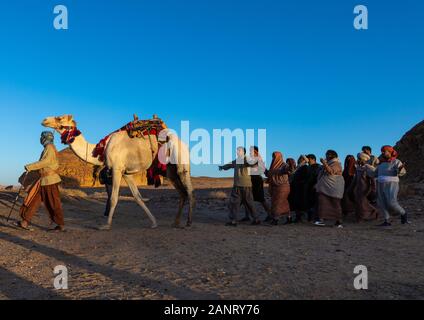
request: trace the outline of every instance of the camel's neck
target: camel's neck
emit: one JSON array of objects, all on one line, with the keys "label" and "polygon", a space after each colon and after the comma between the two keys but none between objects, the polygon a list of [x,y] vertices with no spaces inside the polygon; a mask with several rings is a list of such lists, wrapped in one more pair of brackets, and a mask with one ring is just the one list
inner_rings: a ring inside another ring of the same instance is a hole
[{"label": "camel's neck", "polygon": [[75,137],[75,138],[74,142],[70,144],[70,147],[75,154],[82,160],[94,165],[103,165],[104,163],[100,161],[96,158],[92,156],[92,153],[96,145],[87,142],[82,134],[78,135],[80,136]]}]

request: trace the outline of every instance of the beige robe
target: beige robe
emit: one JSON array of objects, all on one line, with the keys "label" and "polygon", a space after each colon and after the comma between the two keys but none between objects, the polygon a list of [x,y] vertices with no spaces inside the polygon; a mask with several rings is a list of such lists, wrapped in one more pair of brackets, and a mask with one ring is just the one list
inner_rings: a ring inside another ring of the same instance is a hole
[{"label": "beige robe", "polygon": [[38,162],[32,163],[25,166],[28,171],[39,171],[41,178],[41,186],[46,186],[56,184],[61,182],[61,178],[56,171],[59,167],[58,152],[53,144],[48,144],[44,149]]}]

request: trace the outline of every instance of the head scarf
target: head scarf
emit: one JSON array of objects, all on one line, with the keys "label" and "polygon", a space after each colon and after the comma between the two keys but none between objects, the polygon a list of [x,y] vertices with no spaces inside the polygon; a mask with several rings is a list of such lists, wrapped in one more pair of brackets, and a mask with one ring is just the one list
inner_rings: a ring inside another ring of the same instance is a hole
[{"label": "head scarf", "polygon": [[166,142],[168,135],[169,133],[170,135],[170,130],[168,129],[163,129],[165,130],[161,130],[158,136],[158,141],[161,142]]},{"label": "head scarf", "polygon": [[359,153],[358,152],[357,157],[358,159],[363,161],[366,162],[370,161],[371,157],[367,154],[363,152]]},{"label": "head scarf", "polygon": [[[389,145],[386,145],[381,148],[381,150],[382,154],[379,159],[381,163],[382,162],[390,162],[394,160],[398,157],[398,153],[397,152],[393,147]],[[391,153],[391,157],[388,159],[383,156],[384,151],[385,152],[388,151]]]},{"label": "head scarf", "polygon": [[53,144],[54,140],[54,136],[52,132],[48,131],[45,131],[41,133],[40,143],[41,141],[41,143],[44,147],[48,145],[49,144]]},{"label": "head scarf", "polygon": [[290,173],[294,173],[295,172],[297,167],[296,162],[293,158],[288,158],[287,161],[287,163],[289,167],[289,171]]},{"label": "head scarf", "polygon": [[354,156],[352,155],[348,155],[345,160],[343,175],[346,178],[350,176],[354,176],[356,171],[355,164],[356,166],[356,161]]},{"label": "head scarf", "polygon": [[277,152],[273,152],[272,156],[272,160],[270,168],[270,171],[278,169],[276,170],[283,168],[281,167],[285,164],[284,161],[283,156],[281,152],[275,151]]},{"label": "head scarf", "polygon": [[277,151],[272,154],[272,160],[270,168],[268,175],[269,179],[268,180],[269,183],[275,185],[281,185],[287,183],[288,183],[288,177],[287,173],[283,173],[282,174],[281,169],[288,165],[284,162],[284,159],[282,153]]}]

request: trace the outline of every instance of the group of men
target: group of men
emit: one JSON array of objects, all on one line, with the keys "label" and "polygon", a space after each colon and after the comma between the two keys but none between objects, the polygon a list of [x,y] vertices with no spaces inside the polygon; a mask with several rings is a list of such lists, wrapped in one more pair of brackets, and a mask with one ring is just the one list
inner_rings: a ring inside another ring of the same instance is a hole
[{"label": "group of men", "polygon": [[[254,226],[263,222],[277,225],[281,217],[286,216],[284,224],[301,222],[304,218],[318,226],[325,226],[327,221],[334,221],[337,228],[343,228],[343,218],[353,211],[358,222],[377,219],[380,215],[385,219],[379,226],[387,227],[391,225],[391,213],[400,214],[402,224],[409,224],[408,215],[398,202],[399,182],[399,177],[404,175],[406,171],[402,163],[397,157],[397,153],[392,146],[383,146],[379,157],[372,156],[372,149],[368,146],[364,146],[356,158],[351,155],[347,156],[343,169],[337,153],[333,150],[327,150],[325,158],[320,159],[319,164],[315,155],[311,154],[299,156],[297,163],[292,157],[284,161],[282,154],[277,151],[273,153],[273,158],[270,166],[267,170],[257,147],[253,145],[248,156],[244,147],[237,147],[237,158],[230,163],[219,167],[220,170],[234,169],[234,183],[229,202],[229,221],[226,226],[236,226],[240,222],[251,222]],[[255,206],[255,202],[261,203],[267,214],[264,221],[260,221],[258,211]],[[268,182],[271,199],[271,206],[265,201],[264,182]],[[240,206],[245,206],[245,217],[239,220]],[[264,174],[267,179],[263,179]]]}]

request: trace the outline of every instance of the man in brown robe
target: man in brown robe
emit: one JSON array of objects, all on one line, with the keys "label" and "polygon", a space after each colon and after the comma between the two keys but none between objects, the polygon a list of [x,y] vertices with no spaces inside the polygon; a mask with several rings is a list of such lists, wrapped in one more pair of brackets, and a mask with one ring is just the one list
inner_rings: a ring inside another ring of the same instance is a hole
[{"label": "man in brown robe", "polygon": [[370,156],[363,152],[358,154],[357,165],[355,177],[350,188],[355,198],[355,212],[357,221],[360,222],[366,220],[373,220],[377,219],[378,215],[378,211],[370,202],[368,198],[369,194],[372,192],[372,188],[373,178],[368,176],[366,164],[370,161]]},{"label": "man in brown robe", "polygon": [[315,222],[315,225],[321,226],[325,226],[324,221],[325,219],[334,220],[336,221],[336,226],[343,229],[342,220],[342,214],[341,199],[343,198],[344,190],[344,179],[342,175],[342,167],[337,154],[334,150],[328,150],[326,154],[326,159],[321,159],[323,167],[318,178],[318,182],[316,188],[318,195],[318,215],[320,220]]},{"label": "man in brown robe", "polygon": [[270,221],[271,225],[278,225],[280,217],[286,215],[288,216],[287,219],[291,219],[290,216],[290,208],[288,200],[288,196],[290,192],[290,186],[288,174],[289,167],[284,161],[283,156],[281,152],[274,152],[272,156],[272,162],[269,170],[266,170],[265,173],[268,178],[269,188],[269,192],[271,196],[271,210],[272,220]]},{"label": "man in brown robe", "polygon": [[51,220],[58,225],[51,231],[64,231],[64,219],[62,206],[60,198],[59,186],[61,179],[56,170],[59,168],[58,153],[53,143],[54,138],[53,133],[46,131],[41,134],[40,143],[45,147],[38,162],[32,163],[25,166],[26,172],[38,171],[40,178],[31,187],[26,198],[25,197],[24,203],[20,210],[22,220],[17,225],[23,229],[28,230],[32,218],[37,211],[42,202],[43,202],[49,214]]}]

